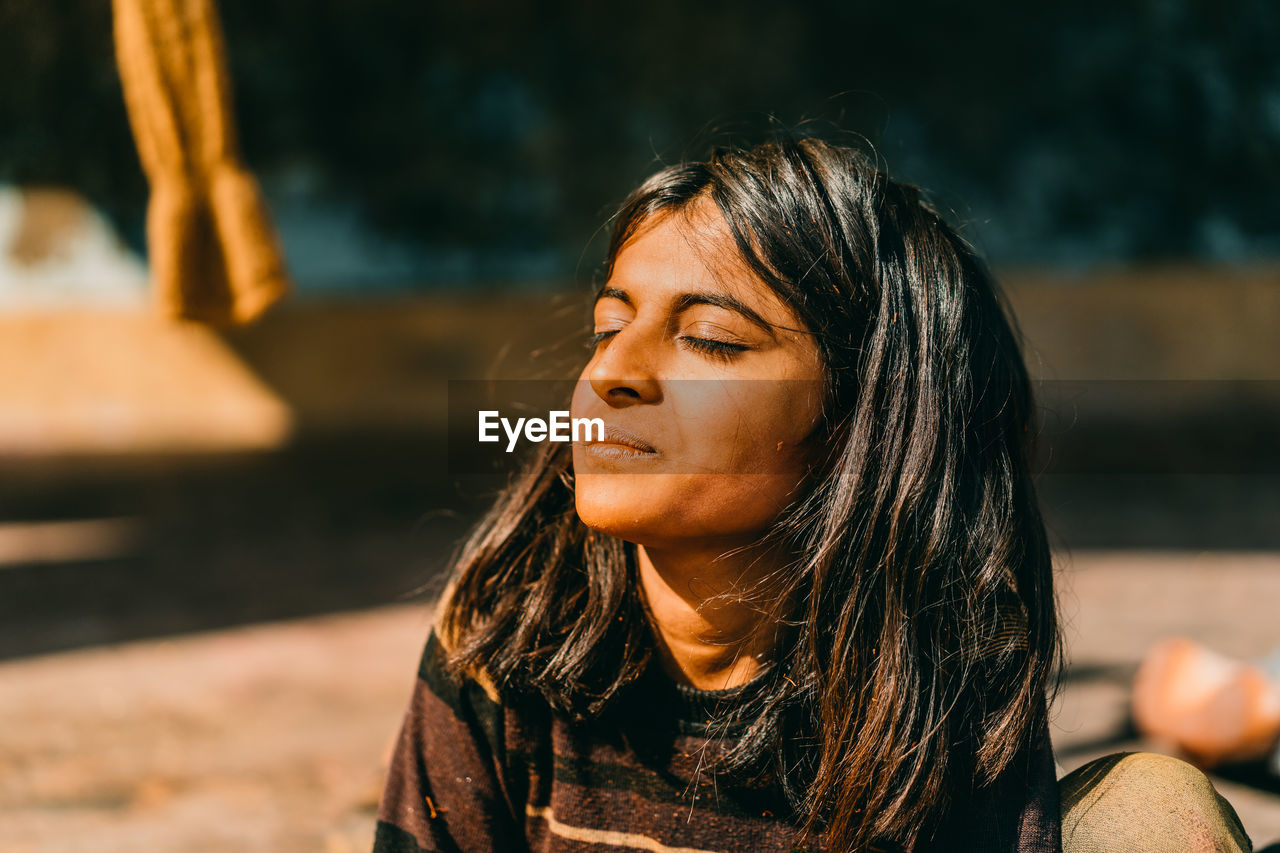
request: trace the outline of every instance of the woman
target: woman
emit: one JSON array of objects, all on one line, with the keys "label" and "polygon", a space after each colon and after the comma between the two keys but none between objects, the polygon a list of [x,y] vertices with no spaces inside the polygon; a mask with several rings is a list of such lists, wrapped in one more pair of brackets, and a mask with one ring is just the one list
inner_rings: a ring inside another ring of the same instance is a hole
[{"label": "woman", "polygon": [[1028,377],[997,289],[976,254],[909,187],[890,180],[858,152],[812,139],[786,139],[663,169],[632,194],[617,216],[594,316],[593,350],[572,400],[573,415],[604,420],[604,440],[546,445],[465,546],[428,642],[379,813],[376,850],[634,850],[669,851],[1058,850],[1059,795],[1047,733],[1046,691],[1060,656],[1049,552],[1029,470],[1032,406]]}]

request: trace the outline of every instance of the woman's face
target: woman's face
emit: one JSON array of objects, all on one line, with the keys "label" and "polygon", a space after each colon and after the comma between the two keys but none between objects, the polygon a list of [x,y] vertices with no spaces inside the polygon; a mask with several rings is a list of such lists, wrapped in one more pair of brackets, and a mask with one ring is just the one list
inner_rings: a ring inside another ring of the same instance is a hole
[{"label": "woman's face", "polygon": [[573,444],[577,512],[585,524],[608,534],[653,548],[700,544],[744,545],[764,530],[795,495],[816,452],[814,432],[820,416],[824,371],[816,343],[788,306],[749,270],[738,254],[725,221],[712,202],[697,202],[690,210],[657,217],[646,222],[618,254],[611,274],[594,307],[595,350],[578,381],[571,405],[572,418],[601,418],[607,426],[605,441]]}]

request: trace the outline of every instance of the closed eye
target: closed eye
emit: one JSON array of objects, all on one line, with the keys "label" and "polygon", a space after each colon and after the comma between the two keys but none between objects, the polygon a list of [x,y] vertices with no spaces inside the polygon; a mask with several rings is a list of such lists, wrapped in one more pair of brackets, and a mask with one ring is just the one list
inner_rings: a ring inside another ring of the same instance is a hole
[{"label": "closed eye", "polygon": [[612,328],[611,330],[604,330],[596,332],[589,336],[586,342],[586,348],[590,350],[595,350],[601,343],[615,335],[621,330]]},{"label": "closed eye", "polygon": [[[722,360],[728,361],[745,351],[753,348],[747,345],[688,335],[678,337],[680,341],[688,348],[706,355]],[[610,329],[596,332],[589,336],[585,344],[587,349],[594,351],[602,343],[617,335],[620,329]]]},{"label": "closed eye", "polygon": [[694,350],[722,360],[730,360],[751,347],[741,344],[733,343],[712,339],[686,335],[679,338],[686,346]]}]

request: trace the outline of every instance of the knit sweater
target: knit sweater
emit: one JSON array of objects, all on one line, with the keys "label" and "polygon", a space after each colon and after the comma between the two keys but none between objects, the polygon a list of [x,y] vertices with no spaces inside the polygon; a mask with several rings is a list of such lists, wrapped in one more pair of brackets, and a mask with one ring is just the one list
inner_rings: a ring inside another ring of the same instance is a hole
[{"label": "knit sweater", "polygon": [[[456,685],[444,671],[441,643],[433,633],[425,648],[380,805],[374,853],[464,852],[470,853],[626,853],[709,853],[728,850],[788,853],[825,850],[820,838],[806,841],[779,791],[768,784],[737,782],[708,770],[710,759],[743,729],[733,716],[750,687],[708,692],[675,684],[654,667],[632,686],[621,705],[606,721],[572,722],[538,697],[504,698],[472,679]],[[1047,737],[1042,737],[1022,762],[973,807],[949,820],[930,850],[1059,853],[1057,784]]]}]

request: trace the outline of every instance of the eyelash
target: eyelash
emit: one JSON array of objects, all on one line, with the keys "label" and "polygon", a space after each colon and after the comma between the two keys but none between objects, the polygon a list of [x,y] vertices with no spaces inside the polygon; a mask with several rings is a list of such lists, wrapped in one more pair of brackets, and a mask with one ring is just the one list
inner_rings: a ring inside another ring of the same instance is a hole
[{"label": "eyelash", "polygon": [[683,336],[679,339],[693,349],[709,356],[726,361],[728,361],[750,348],[744,345],[725,342],[711,339],[688,336]]},{"label": "eyelash", "polygon": [[589,337],[586,342],[586,348],[589,350],[594,350],[604,341],[616,334],[620,330],[607,330],[596,332]]},{"label": "eyelash", "polygon": [[[678,339],[692,349],[708,356],[722,360],[728,361],[743,352],[749,350],[749,346],[693,336],[682,336]],[[596,332],[589,337],[586,343],[588,350],[595,350],[601,343],[617,334],[619,329]]]}]

